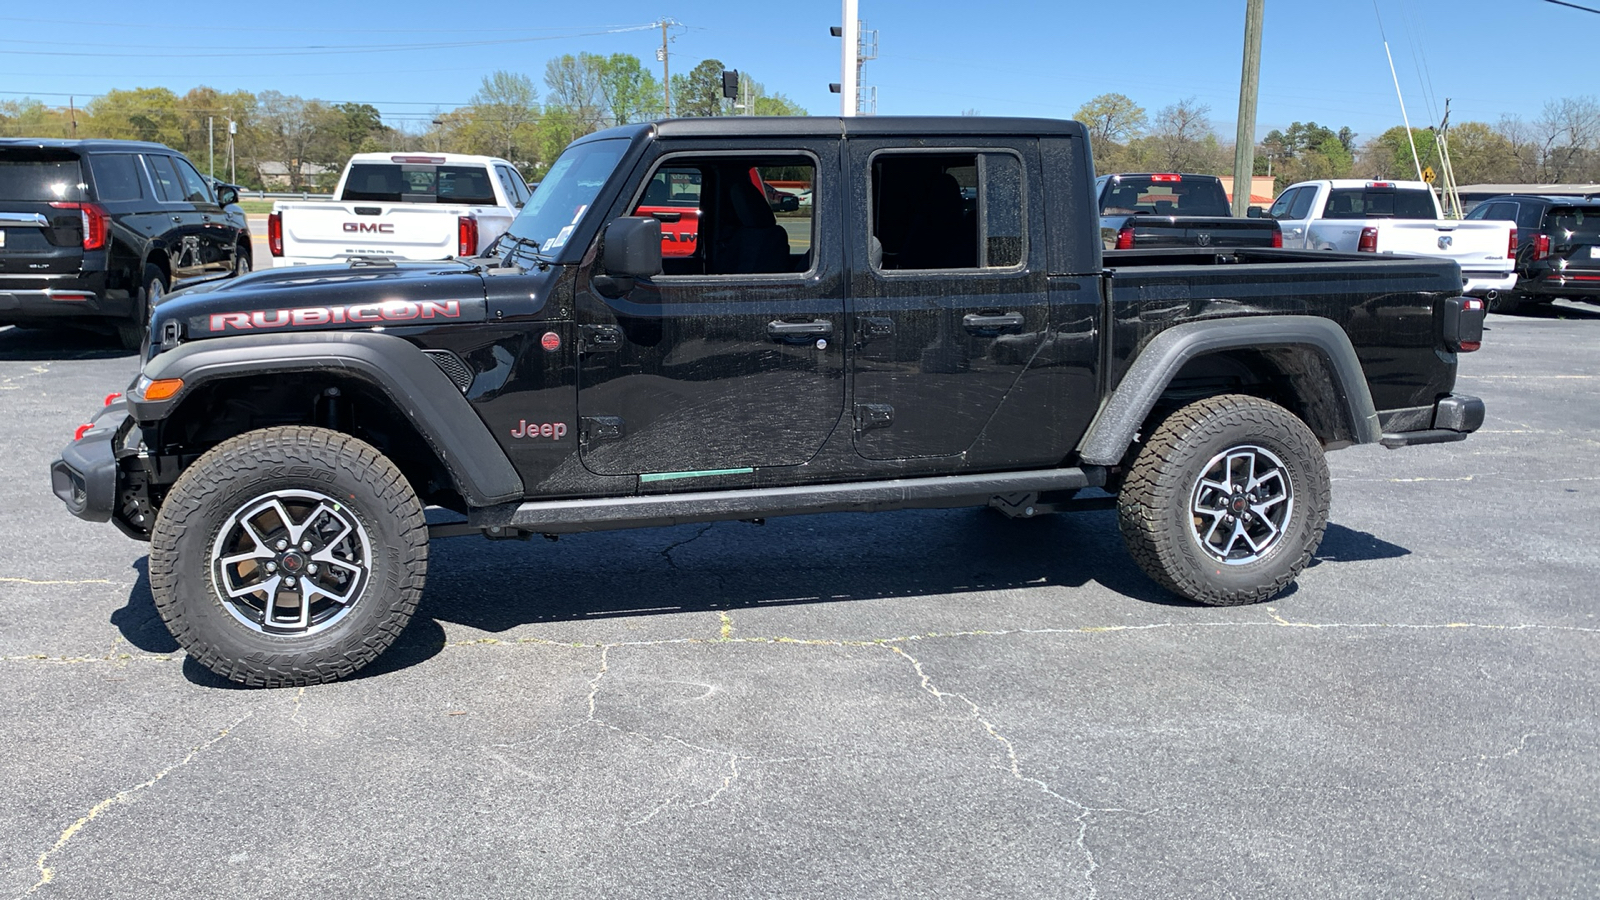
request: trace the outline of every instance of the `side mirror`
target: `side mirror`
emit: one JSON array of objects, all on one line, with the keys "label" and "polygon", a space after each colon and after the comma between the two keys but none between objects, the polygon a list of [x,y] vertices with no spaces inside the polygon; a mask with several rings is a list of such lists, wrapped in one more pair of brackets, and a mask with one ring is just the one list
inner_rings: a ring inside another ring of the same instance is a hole
[{"label": "side mirror", "polygon": [[592,281],[595,290],[609,298],[620,297],[633,289],[635,278],[655,276],[662,272],[661,223],[654,216],[618,218],[607,225],[602,235],[601,262],[606,274],[595,276]]},{"label": "side mirror", "polygon": [[1265,218],[1271,218],[1265,214],[1265,210],[1259,206],[1252,205],[1247,208],[1246,217],[1254,219]]},{"label": "side mirror", "polygon": [[226,206],[236,204],[239,202],[238,188],[234,185],[222,184],[217,184],[216,189],[217,202],[219,206]]},{"label": "side mirror", "polygon": [[799,198],[791,194],[781,194],[774,210],[776,212],[791,212],[798,211],[799,207]]}]

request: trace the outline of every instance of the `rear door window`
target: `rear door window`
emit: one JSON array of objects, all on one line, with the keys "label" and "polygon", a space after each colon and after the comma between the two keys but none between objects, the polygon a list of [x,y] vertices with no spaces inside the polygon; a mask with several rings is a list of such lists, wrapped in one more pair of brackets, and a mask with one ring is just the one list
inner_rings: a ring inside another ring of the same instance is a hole
[{"label": "rear door window", "polygon": [[1541,204],[1537,203],[1524,202],[1519,204],[1519,211],[1516,217],[1517,226],[1520,231],[1531,233],[1539,229],[1543,215],[1543,208]]},{"label": "rear door window", "polygon": [[0,151],[0,201],[50,202],[67,201],[80,201],[84,199],[84,185],[78,157],[70,153],[9,148]]},{"label": "rear door window", "polygon": [[1279,219],[1287,218],[1295,200],[1301,192],[1307,190],[1306,188],[1292,188],[1278,197],[1269,209],[1269,215],[1274,218]]},{"label": "rear door window", "polygon": [[172,165],[171,157],[151,154],[144,157],[160,198],[165,201],[174,203],[185,202],[185,194],[178,176]]},{"label": "rear door window", "polygon": [[881,270],[962,269],[1012,268],[1022,265],[1026,256],[1025,189],[1021,160],[1010,153],[984,152],[946,155],[884,153],[874,158],[872,169],[872,263]]},{"label": "rear door window", "polygon": [[97,199],[102,202],[113,202],[139,200],[144,197],[143,181],[134,154],[96,154],[88,157],[90,169],[94,179]]},{"label": "rear door window", "polygon": [[1302,187],[1290,206],[1288,219],[1293,220],[1300,220],[1309,218],[1312,206],[1318,196],[1318,187]]}]

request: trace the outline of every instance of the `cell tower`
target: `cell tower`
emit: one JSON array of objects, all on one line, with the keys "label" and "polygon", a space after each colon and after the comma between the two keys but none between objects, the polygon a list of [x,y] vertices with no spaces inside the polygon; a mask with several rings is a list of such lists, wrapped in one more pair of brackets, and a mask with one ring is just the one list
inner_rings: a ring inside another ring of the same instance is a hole
[{"label": "cell tower", "polygon": [[867,61],[878,57],[878,31],[865,28],[866,23],[857,17],[858,0],[843,0],[843,26],[830,26],[830,34],[841,39],[841,72],[842,82],[829,84],[830,91],[841,94],[841,116],[877,115],[877,87],[865,87],[861,85],[862,66]]}]

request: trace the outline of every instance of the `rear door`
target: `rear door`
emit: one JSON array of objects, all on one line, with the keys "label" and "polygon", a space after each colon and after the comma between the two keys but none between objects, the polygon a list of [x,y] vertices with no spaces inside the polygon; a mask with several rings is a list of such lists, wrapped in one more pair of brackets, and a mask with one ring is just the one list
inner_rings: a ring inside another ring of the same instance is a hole
[{"label": "rear door", "polygon": [[1042,239],[1029,239],[1042,233],[1042,186],[1026,174],[1038,171],[1037,146],[1031,139],[994,142],[964,136],[918,139],[911,150],[905,140],[851,139],[848,153],[851,253],[859,261],[851,281],[852,411],[856,452],[871,460],[956,457],[972,446],[1028,365],[1050,322]]},{"label": "rear door", "polygon": [[1270,214],[1279,222],[1285,248],[1300,249],[1308,246],[1311,221],[1314,216],[1320,187],[1316,185],[1303,185],[1287,191],[1276,200],[1270,210]]},{"label": "rear door", "polygon": [[50,276],[75,275],[83,262],[83,214],[73,204],[85,201],[84,179],[78,153],[63,149],[10,147],[0,148],[0,289],[42,289]]}]

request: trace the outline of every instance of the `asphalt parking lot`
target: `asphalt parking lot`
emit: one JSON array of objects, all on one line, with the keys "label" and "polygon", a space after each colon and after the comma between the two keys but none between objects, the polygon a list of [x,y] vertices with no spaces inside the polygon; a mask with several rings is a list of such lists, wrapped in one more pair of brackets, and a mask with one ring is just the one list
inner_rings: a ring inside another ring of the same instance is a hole
[{"label": "asphalt parking lot", "polygon": [[184,658],[152,608],[142,544],[69,516],[48,490],[47,465],[89,411],[132,378],[135,360],[93,336],[0,329],[0,446],[12,475],[0,489],[0,664],[6,798],[0,805],[0,896],[48,898],[206,896],[741,898],[1593,897],[1600,882],[1600,401],[1600,309],[1570,305],[1533,317],[1492,316],[1484,350],[1465,358],[1459,391],[1484,397],[1490,421],[1467,443],[1393,451],[1367,446],[1333,453],[1334,508],[1322,552],[1289,593],[1265,604],[1225,610],[1190,606],[1158,591],[1125,556],[1110,512],[1020,522],[973,510],[823,516],[498,544],[465,537],[435,543],[423,606],[398,645],[354,680],[305,689],[237,690]]}]

